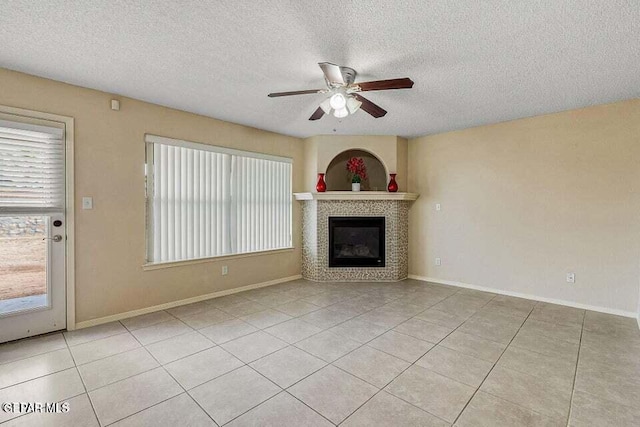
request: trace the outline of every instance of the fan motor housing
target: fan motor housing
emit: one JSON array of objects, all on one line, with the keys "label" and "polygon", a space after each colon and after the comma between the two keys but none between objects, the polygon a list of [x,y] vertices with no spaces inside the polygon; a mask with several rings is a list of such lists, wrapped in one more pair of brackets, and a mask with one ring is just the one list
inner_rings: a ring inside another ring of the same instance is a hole
[{"label": "fan motor housing", "polygon": [[340,66],[340,70],[341,72],[346,85],[350,85],[354,83],[357,73],[354,69],[347,67]]}]

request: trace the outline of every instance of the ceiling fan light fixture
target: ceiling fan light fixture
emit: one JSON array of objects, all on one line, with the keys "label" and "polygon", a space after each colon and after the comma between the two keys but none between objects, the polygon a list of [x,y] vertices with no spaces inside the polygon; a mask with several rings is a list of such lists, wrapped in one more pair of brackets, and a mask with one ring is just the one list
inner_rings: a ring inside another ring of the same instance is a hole
[{"label": "ceiling fan light fixture", "polygon": [[336,93],[330,97],[330,104],[333,109],[338,110],[344,109],[347,103],[347,99],[345,97],[342,93]]},{"label": "ceiling fan light fixture", "polygon": [[349,112],[347,108],[341,108],[339,109],[335,109],[333,115],[337,118],[343,118],[348,116],[349,114]]},{"label": "ceiling fan light fixture", "polygon": [[350,114],[353,114],[361,108],[362,102],[351,96],[347,97],[347,101],[346,105],[348,110]]},{"label": "ceiling fan light fixture", "polygon": [[282,92],[268,93],[269,98],[308,94],[328,94],[329,96],[320,104],[309,118],[310,122],[321,119],[325,115],[332,115],[337,118],[343,118],[361,109],[374,118],[382,118],[388,112],[360,94],[361,92],[372,91],[402,89],[411,89],[415,83],[408,77],[355,83],[357,73],[354,69],[326,62],[320,62],[319,65],[324,75],[326,85],[326,89],[312,89]]}]

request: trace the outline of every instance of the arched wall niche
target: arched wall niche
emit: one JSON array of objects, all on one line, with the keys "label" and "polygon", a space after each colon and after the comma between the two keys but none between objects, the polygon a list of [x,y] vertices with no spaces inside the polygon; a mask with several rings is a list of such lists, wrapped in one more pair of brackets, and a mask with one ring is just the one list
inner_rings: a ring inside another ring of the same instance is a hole
[{"label": "arched wall niche", "polygon": [[362,158],[365,164],[367,172],[367,179],[360,184],[363,191],[386,191],[388,174],[384,163],[373,153],[367,150],[361,149],[350,149],[341,152],[332,159],[327,168],[325,174],[325,179],[327,186],[327,191],[351,191],[351,185],[350,175],[346,168],[347,161],[353,157]]},{"label": "arched wall niche", "polygon": [[[397,181],[400,192],[407,191],[407,165],[408,141],[400,137],[388,135],[317,135],[305,139],[303,144],[304,148],[304,162],[305,176],[304,188],[311,192],[315,191],[319,173],[326,173],[332,160],[340,154],[348,150],[360,150],[374,155],[382,164],[386,172],[385,183],[379,190],[385,192],[389,177],[388,173],[397,173]],[[343,164],[337,170],[341,174],[345,173],[346,157]],[[350,191],[350,182],[341,184],[348,185]],[[379,184],[372,186],[378,188]],[[330,171],[328,175],[334,175]],[[375,188],[367,187],[372,190]]]}]

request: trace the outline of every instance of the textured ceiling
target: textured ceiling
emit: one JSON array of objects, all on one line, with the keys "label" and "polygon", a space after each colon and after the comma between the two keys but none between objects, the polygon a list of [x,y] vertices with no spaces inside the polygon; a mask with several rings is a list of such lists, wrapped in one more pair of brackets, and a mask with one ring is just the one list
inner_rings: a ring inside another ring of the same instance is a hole
[{"label": "textured ceiling", "polygon": [[[390,1],[298,1],[108,0],[59,1],[43,0],[4,0],[0,8],[0,66],[276,132],[303,137],[320,134],[386,134],[412,137],[637,97],[640,93],[640,0],[608,0],[436,1],[414,0]],[[360,81],[410,76],[415,82],[414,89],[366,93],[367,97],[390,112],[377,120],[362,112],[341,120],[326,116],[314,123],[307,120],[324,97],[318,94],[269,99],[268,92],[324,87],[319,61],[328,61],[357,69]]]}]

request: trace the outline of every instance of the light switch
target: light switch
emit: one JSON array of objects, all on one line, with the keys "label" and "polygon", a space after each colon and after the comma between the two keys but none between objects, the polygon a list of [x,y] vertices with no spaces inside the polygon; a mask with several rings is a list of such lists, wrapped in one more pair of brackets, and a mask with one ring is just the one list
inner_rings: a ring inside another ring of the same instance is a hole
[{"label": "light switch", "polygon": [[92,197],[83,197],[82,200],[82,208],[86,210],[90,210],[93,209],[93,204]]},{"label": "light switch", "polygon": [[440,211],[441,209],[441,205],[440,203],[436,203],[436,211]]}]

